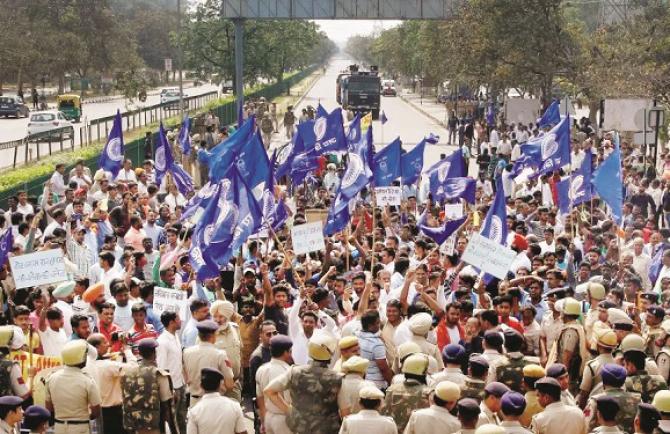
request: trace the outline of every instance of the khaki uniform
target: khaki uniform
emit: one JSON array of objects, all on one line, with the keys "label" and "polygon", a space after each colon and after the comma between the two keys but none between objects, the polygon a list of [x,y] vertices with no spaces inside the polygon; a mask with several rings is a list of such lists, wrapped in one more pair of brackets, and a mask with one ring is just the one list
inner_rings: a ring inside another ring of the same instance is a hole
[{"label": "khaki uniform", "polygon": [[246,429],[245,418],[239,403],[229,398],[222,396],[218,393],[206,393],[193,407],[189,409],[187,417],[188,420],[187,429],[188,434],[233,434],[247,431]]},{"label": "khaki uniform", "polygon": [[585,314],[584,319],[584,326],[583,324],[586,339],[589,344],[593,341],[593,337],[594,325],[598,321],[599,313],[599,309],[594,309],[592,308]]},{"label": "khaki uniform", "polygon": [[0,420],[0,434],[16,434],[16,430],[15,427],[12,427],[3,420]]},{"label": "khaki uniform", "polygon": [[587,431],[585,421],[581,410],[576,407],[566,405],[560,402],[554,402],[546,407],[543,411],[537,414],[532,418],[531,429],[535,434],[585,434]]},{"label": "khaki uniform", "polygon": [[564,324],[563,328],[556,343],[556,347],[551,352],[547,364],[549,365],[557,361],[561,363],[564,352],[568,351],[572,353],[572,357],[567,366],[570,380],[570,391],[576,393],[578,389],[578,383],[586,363],[590,356],[586,347],[586,342],[583,327],[577,323],[573,321]]},{"label": "khaki uniform", "polygon": [[430,407],[429,400],[430,388],[416,380],[412,379],[406,379],[403,383],[391,385],[386,391],[385,404],[382,410],[384,414],[392,417],[396,424],[399,431],[404,431],[412,412],[417,409]]},{"label": "khaki uniform", "polygon": [[526,402],[526,407],[524,411],[519,420],[522,425],[529,428],[533,416],[543,411],[545,409],[540,404],[538,400],[538,396],[537,391],[533,390],[528,392],[524,395]]},{"label": "khaki uniform", "polygon": [[[263,391],[272,380],[279,377],[288,371],[290,367],[287,363],[281,360],[273,358],[271,361],[260,366],[256,373],[256,397],[263,396]],[[266,411],[264,419],[265,430],[267,434],[292,434],[286,423],[286,416],[269,398],[264,398],[264,402]],[[283,392],[283,398],[289,404],[291,404],[291,398],[289,392]]]},{"label": "khaki uniform", "polygon": [[601,393],[595,395],[590,399],[584,411],[586,418],[588,430],[594,430],[597,424],[596,415],[596,399],[602,396],[609,396],[616,400],[619,407],[615,420],[618,426],[620,426],[627,432],[633,433],[633,424],[639,404],[641,403],[641,396],[637,393],[627,392],[617,388],[608,388]]},{"label": "khaki uniform", "polygon": [[217,348],[211,343],[202,342],[194,346],[185,349],[183,355],[183,364],[186,375],[186,380],[189,387],[190,395],[190,404],[189,408],[194,406],[196,402],[200,399],[204,392],[200,385],[201,373],[201,368],[215,368],[222,372],[225,378],[233,379],[233,372],[230,366],[226,352]]},{"label": "khaki uniform", "polygon": [[579,389],[590,396],[594,390],[602,390],[602,381],[601,372],[603,365],[611,363],[616,363],[614,358],[611,353],[606,353],[598,355],[595,359],[588,362],[587,363],[582,374],[582,380]]},{"label": "khaki uniform", "polygon": [[340,411],[347,409],[350,414],[356,413],[360,410],[359,397],[359,391],[364,387],[376,387],[374,383],[366,380],[357,373],[347,373],[342,380],[342,385],[338,395],[338,404]]},{"label": "khaki uniform", "polygon": [[665,333],[659,324],[652,327],[648,327],[646,331],[643,333],[643,337],[646,343],[646,353],[654,358],[659,354],[660,348],[656,346],[655,341]]},{"label": "khaki uniform", "polygon": [[53,373],[46,381],[46,401],[51,402],[54,408],[54,416],[56,420],[55,429],[55,434],[80,434],[89,433],[89,407],[101,405],[101,397],[97,386],[92,377],[85,373],[79,368],[65,366]]},{"label": "khaki uniform", "polygon": [[428,408],[414,411],[411,415],[403,434],[438,434],[449,433],[460,429],[461,425],[458,419],[455,417],[445,408],[433,405]]},{"label": "khaki uniform", "polygon": [[428,383],[430,387],[435,387],[439,383],[443,381],[448,381],[452,382],[456,384],[461,388],[465,387],[468,377],[462,373],[461,369],[457,368],[451,368],[447,367],[442,371],[432,375]]},{"label": "khaki uniform", "polygon": [[397,426],[391,417],[381,415],[375,410],[362,410],[359,412],[345,417],[338,434],[398,434]]},{"label": "khaki uniform", "polygon": [[500,420],[497,414],[490,410],[483,400],[480,404],[480,410],[481,410],[477,424],[477,428],[478,427],[485,424],[490,424],[499,425]]},{"label": "khaki uniform", "polygon": [[523,368],[527,365],[533,363],[520,352],[512,352],[497,362],[494,370],[490,372],[488,382],[498,381],[506,385],[512,390],[520,393],[523,380]]},{"label": "khaki uniform", "polygon": [[502,421],[499,425],[505,429],[506,434],[532,434],[532,432],[523,427],[518,421]]},{"label": "khaki uniform", "polygon": [[[421,349],[421,352],[429,356],[434,358],[437,362],[437,366],[438,370],[444,369],[444,364],[442,359],[441,354],[437,346],[427,341],[425,337],[413,335],[411,341],[417,343]],[[431,371],[429,364],[428,374],[434,374],[438,371]]]}]

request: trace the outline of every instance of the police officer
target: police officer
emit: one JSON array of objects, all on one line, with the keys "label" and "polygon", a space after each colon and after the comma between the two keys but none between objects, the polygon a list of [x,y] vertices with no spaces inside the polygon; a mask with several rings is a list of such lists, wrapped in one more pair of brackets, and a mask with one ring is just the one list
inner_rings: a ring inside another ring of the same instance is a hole
[{"label": "police officer", "polygon": [[568,376],[569,374],[570,391],[576,393],[579,385],[578,381],[581,377],[585,363],[590,357],[587,348],[587,343],[583,326],[578,323],[577,320],[581,313],[581,303],[575,299],[570,297],[565,299],[562,312],[563,325],[558,338],[555,343],[556,347],[548,359],[547,366],[557,362],[564,364],[567,368]]},{"label": "police officer", "polygon": [[614,398],[604,395],[606,396],[600,396],[595,399],[597,411],[596,412],[598,427],[591,431],[592,434],[604,433],[621,434],[625,434],[625,432],[620,430],[616,422],[616,418],[617,414],[620,410],[620,406]]},{"label": "police officer", "polygon": [[216,338],[215,334],[219,328],[218,324],[211,320],[205,320],[197,323],[196,327],[197,329],[200,342],[196,345],[185,349],[183,355],[183,363],[185,374],[185,381],[189,385],[190,399],[190,408],[199,400],[203,393],[200,384],[200,376],[202,368],[215,368],[222,372],[224,376],[224,384],[226,389],[232,389],[234,385],[234,378],[232,369],[228,365],[228,357],[225,351],[217,348],[214,344]]},{"label": "police officer", "polygon": [[561,402],[561,387],[556,379],[549,377],[544,377],[536,382],[540,404],[544,407],[545,410],[533,416],[531,424],[531,429],[534,433],[549,434],[583,434],[587,432],[582,412],[575,406],[568,406]]},{"label": "police officer", "polygon": [[464,359],[466,355],[466,351],[464,347],[458,344],[447,344],[442,351],[442,359],[445,366],[444,370],[431,376],[429,384],[433,386],[443,381],[449,381],[455,383],[460,387],[464,387],[466,383],[467,377],[462,371],[461,368]]},{"label": "police officer", "polygon": [[554,378],[558,381],[562,388],[561,395],[561,401],[567,405],[576,406],[576,401],[573,395],[569,392],[570,378],[566,366],[560,363],[554,363],[546,368],[546,376]]},{"label": "police officer", "polygon": [[539,399],[535,384],[538,380],[546,375],[544,368],[535,364],[531,364],[523,367],[523,384],[526,391],[524,397],[526,404],[525,409],[519,420],[524,427],[529,427],[533,416],[543,410],[543,406],[539,404]]},{"label": "police officer", "polygon": [[658,426],[661,416],[657,409],[652,404],[641,403],[638,408],[634,423],[634,434],[653,434]]},{"label": "police officer", "polygon": [[615,364],[607,364],[602,367],[602,392],[593,396],[589,401],[584,412],[589,430],[593,430],[597,425],[595,416],[596,404],[596,398],[607,396],[613,399],[618,403],[620,410],[617,414],[617,425],[621,426],[626,432],[632,432],[636,410],[641,401],[640,394],[632,392],[624,391],[622,387],[626,379],[626,370],[622,366]]},{"label": "police officer", "polygon": [[486,385],[484,398],[480,404],[481,411],[479,415],[479,420],[477,426],[489,424],[499,425],[500,421],[497,414],[500,410],[500,401],[503,395],[511,390],[507,386],[499,382],[493,382]]},{"label": "police officer", "polygon": [[661,325],[663,333],[658,336],[658,340],[660,349],[655,359],[660,374],[667,382],[670,377],[670,341],[667,339],[670,338],[670,321],[664,321]]},{"label": "police officer", "polygon": [[192,434],[247,434],[244,415],[238,402],[224,396],[221,396],[219,392],[223,375],[219,370],[212,368],[202,368],[200,378],[200,385],[204,394],[198,402],[188,411],[187,420],[187,433]]},{"label": "police officer", "polygon": [[485,424],[480,426],[475,430],[475,434],[505,434],[506,430],[502,427],[494,424]]},{"label": "police officer", "polygon": [[592,335],[594,331],[594,326],[598,320],[600,312],[599,307],[599,302],[605,299],[606,295],[605,287],[601,283],[593,282],[587,282],[587,297],[590,307],[589,311],[586,314],[584,320],[584,329],[587,342],[592,342]]},{"label": "police officer", "polygon": [[213,319],[219,326],[215,339],[215,346],[220,349],[225,351],[231,364],[235,382],[233,388],[227,388],[225,395],[240,402],[241,398],[241,385],[240,381],[241,369],[241,352],[242,342],[240,337],[239,326],[234,322],[231,319],[235,311],[233,304],[228,301],[216,300],[209,309]]},{"label": "police officer", "polygon": [[360,355],[360,351],[358,339],[356,336],[345,336],[340,339],[338,345],[340,352],[340,357],[335,364],[333,368],[336,372],[342,372],[342,364],[351,357],[356,355]]},{"label": "police officer", "polygon": [[455,431],[461,428],[460,422],[451,413],[460,397],[460,388],[457,384],[450,381],[442,381],[435,386],[432,405],[428,408],[416,410],[412,412],[403,434],[429,434],[431,433],[438,434]]},{"label": "police officer", "polygon": [[425,408],[429,406],[429,396],[430,390],[426,383],[426,377],[428,366],[428,356],[422,353],[418,353],[410,356],[405,359],[402,365],[402,372],[404,375],[404,382],[391,385],[386,392],[385,405],[383,409],[383,413],[392,417],[397,425],[399,431],[404,431],[410,417],[412,411],[421,408]]},{"label": "police officer", "polygon": [[260,121],[260,129],[262,133],[263,143],[266,149],[270,147],[272,136],[274,129],[274,124],[269,112],[265,112],[262,117]]},{"label": "police officer", "polygon": [[489,363],[484,357],[478,354],[473,354],[469,357],[468,364],[468,373],[461,394],[462,398],[474,398],[479,404],[484,398],[484,389],[486,385],[486,380],[489,370]]},{"label": "police officer", "polygon": [[628,375],[626,379],[624,389],[633,392],[640,393],[642,401],[648,403],[652,401],[656,392],[660,390],[667,389],[667,384],[661,375],[650,375],[646,370],[646,353],[640,348],[635,346],[631,347],[626,346],[626,340],[632,338],[636,335],[628,335],[621,344],[625,347],[623,355],[625,367]]},{"label": "police officer", "polygon": [[27,407],[24,413],[24,419],[23,426],[30,431],[31,434],[45,434],[49,426],[49,422],[52,414],[44,407],[37,405]]},{"label": "police officer", "polygon": [[357,413],[360,409],[358,405],[359,399],[359,392],[363,387],[374,386],[375,384],[364,379],[369,365],[369,360],[358,356],[354,356],[349,358],[342,364],[342,368],[344,375],[341,388],[338,395],[338,404],[341,416],[343,417],[353,413]]},{"label": "police officer", "polygon": [[656,393],[653,400],[652,404],[654,408],[658,411],[660,415],[660,419],[662,420],[661,424],[670,427],[670,391],[663,390]]},{"label": "police officer", "polygon": [[156,349],[159,345],[154,338],[146,338],[138,341],[138,351],[141,358],[139,364],[125,369],[121,377],[121,386],[123,398],[123,425],[128,432],[137,433],[158,434],[164,430],[165,422],[169,427],[171,433],[179,433],[177,428],[172,406],[173,391],[169,373],[158,368],[156,364]]},{"label": "police officer", "polygon": [[17,396],[23,399],[27,399],[31,394],[22,376],[21,368],[18,363],[7,359],[8,355],[11,350],[11,344],[14,338],[15,327],[9,326],[0,326],[0,396]]},{"label": "police officer", "polygon": [[285,135],[286,139],[292,139],[294,131],[295,118],[295,114],[293,112],[293,105],[288,105],[286,112],[285,111],[283,119],[283,123],[285,130]]},{"label": "police officer", "polygon": [[526,365],[531,364],[531,360],[520,352],[524,344],[524,339],[522,335],[515,330],[510,328],[504,331],[504,346],[506,350],[506,355],[502,360],[498,362],[493,373],[492,381],[497,381],[507,385],[512,391],[521,392],[521,386],[523,378],[523,369]]},{"label": "police officer", "polygon": [[459,423],[460,421],[462,428],[454,434],[474,434],[480,413],[479,403],[475,400],[470,398],[462,398],[457,405]]},{"label": "police officer", "polygon": [[511,391],[504,394],[501,400],[501,406],[502,420],[500,424],[504,429],[507,434],[531,434],[531,432],[524,428],[519,421],[521,416],[524,412],[526,407],[526,402],[524,396],[519,393],[514,391]]},{"label": "police officer", "polygon": [[[340,419],[338,411],[337,398],[341,385],[342,377],[328,367],[336,350],[336,341],[331,335],[324,332],[315,332],[308,342],[308,353],[311,359],[307,365],[293,366],[284,374],[273,380],[264,390],[266,397],[274,403],[287,417],[287,426],[296,434],[326,434],[337,433],[340,427]],[[290,405],[284,400],[281,391],[290,391],[291,401]]]},{"label": "police officer", "polygon": [[363,387],[359,392],[359,398],[361,410],[357,413],[345,417],[342,424],[339,434],[397,434],[398,431],[395,423],[391,417],[381,415],[378,411],[384,398],[384,393],[380,391],[375,385]]},{"label": "police officer", "polygon": [[[412,316],[409,320],[409,328],[413,335],[411,341],[419,345],[422,353],[434,358],[437,362],[437,370],[443,370],[444,366],[440,352],[437,346],[427,341],[427,336],[432,326],[433,321],[431,315],[423,311]],[[437,371],[428,370],[429,375],[434,373]]]},{"label": "police officer", "polygon": [[[270,348],[272,359],[267,363],[260,366],[256,373],[256,394],[261,420],[267,434],[292,434],[286,423],[286,416],[271,400],[266,400],[263,391],[269,383],[289,370],[292,359],[291,352],[292,346],[292,342],[289,337],[282,335],[278,335],[270,338]],[[286,402],[290,404],[290,395],[284,391],[283,397]]]},{"label": "police officer", "polygon": [[16,431],[16,426],[21,423],[24,415],[22,407],[23,399],[19,397],[9,395],[11,396],[4,396],[0,397],[0,434],[14,434]]},{"label": "police officer", "polygon": [[665,333],[661,325],[661,324],[666,314],[665,310],[659,306],[652,306],[647,309],[645,322],[646,326],[642,337],[645,339],[646,349],[645,353],[655,358],[658,354],[661,348],[656,345],[656,341]]},{"label": "police officer", "polygon": [[46,381],[46,408],[55,416],[55,434],[90,434],[89,420],[97,419],[101,413],[101,399],[98,387],[92,377],[82,371],[86,363],[89,346],[85,340],[74,340],[65,344],[61,352],[62,361],[65,366],[60,370],[55,371]]},{"label": "police officer", "polygon": [[602,388],[600,371],[605,364],[612,363],[616,363],[612,354],[618,343],[616,333],[611,330],[599,330],[595,334],[597,345],[598,356],[587,363],[584,369],[580,386],[580,391],[577,398],[580,408],[584,407],[593,390],[597,391]]}]

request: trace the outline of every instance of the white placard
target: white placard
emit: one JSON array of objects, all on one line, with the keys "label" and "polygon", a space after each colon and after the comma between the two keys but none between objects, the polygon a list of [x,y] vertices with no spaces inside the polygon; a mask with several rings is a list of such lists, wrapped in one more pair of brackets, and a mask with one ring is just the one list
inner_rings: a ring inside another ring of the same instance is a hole
[{"label": "white placard", "polygon": [[63,253],[62,249],[53,249],[9,258],[11,269],[15,284],[17,289],[48,284],[65,281],[68,277],[65,268]]},{"label": "white placard", "polygon": [[187,298],[187,292],[182,290],[160,287],[154,287],[153,309],[158,318],[163,312],[168,311],[177,312],[180,316],[181,319],[186,318]]},{"label": "white placard", "polygon": [[323,235],[322,222],[317,221],[315,222],[294,226],[293,226],[291,230],[293,251],[295,255],[300,255],[316,251],[325,249],[325,245]]},{"label": "white placard", "polygon": [[376,205],[379,206],[397,206],[401,205],[402,197],[402,188],[397,186],[390,186],[388,187],[375,187]]},{"label": "white placard", "polygon": [[448,220],[454,220],[463,217],[463,204],[458,203],[456,204],[445,204],[445,218]]},{"label": "white placard", "polygon": [[504,279],[509,269],[517,254],[512,250],[474,232],[471,236],[463,255],[462,260],[500,279]]}]

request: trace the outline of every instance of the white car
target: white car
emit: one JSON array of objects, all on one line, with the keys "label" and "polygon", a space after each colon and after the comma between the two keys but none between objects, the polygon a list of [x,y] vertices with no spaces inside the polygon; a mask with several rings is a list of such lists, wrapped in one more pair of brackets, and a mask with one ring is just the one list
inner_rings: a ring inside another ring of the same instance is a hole
[{"label": "white car", "polygon": [[[160,100],[161,104],[165,104],[163,108],[166,110],[177,109],[179,106],[180,94],[179,90],[170,90],[160,96]],[[188,102],[186,101],[187,95],[183,95],[184,101],[184,108],[188,108]]]},{"label": "white car", "polygon": [[53,130],[56,130],[52,136],[60,136],[60,129],[64,128],[63,132],[64,136],[73,137],[74,133],[74,128],[72,123],[65,118],[64,114],[56,110],[51,110],[47,111],[40,111],[31,113],[27,129],[27,135],[31,135],[43,133]]}]

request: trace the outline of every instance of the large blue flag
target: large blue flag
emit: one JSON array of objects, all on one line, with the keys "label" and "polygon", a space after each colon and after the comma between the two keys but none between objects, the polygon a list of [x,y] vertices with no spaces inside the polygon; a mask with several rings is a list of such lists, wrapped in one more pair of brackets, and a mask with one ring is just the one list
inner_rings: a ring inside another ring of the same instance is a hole
[{"label": "large blue flag", "polygon": [[211,181],[217,182],[223,178],[230,168],[241,149],[253,138],[255,131],[255,120],[252,115],[246,122],[227,139],[220,143],[210,150],[205,150],[201,149],[198,153],[198,160],[206,164],[209,168],[209,176]]},{"label": "large blue flag", "polygon": [[119,109],[114,118],[113,125],[99,159],[99,166],[104,170],[111,173],[115,178],[123,165],[125,148],[124,147],[122,122],[122,118]]},{"label": "large blue flag", "polygon": [[[196,224],[192,238],[191,247],[189,251],[189,260],[199,280],[218,277],[221,269],[216,256],[220,254],[220,250],[212,245],[211,240],[212,236],[219,221],[219,214],[224,207],[219,205],[222,201],[229,208],[227,195],[222,196],[221,186],[217,183],[212,195],[208,197],[208,201],[200,215]],[[227,179],[221,182],[230,182]],[[229,216],[224,216],[224,220]]]},{"label": "large blue flag", "polygon": [[13,248],[14,240],[13,235],[13,231],[11,227],[8,227],[5,231],[0,237],[0,268],[5,264],[9,257],[9,255]]},{"label": "large blue flag", "polygon": [[531,139],[525,144],[521,145],[521,152],[526,158],[526,165],[538,169],[537,175],[540,175],[555,171],[566,165],[570,164],[570,118],[566,117],[561,120],[559,124],[546,133]]},{"label": "large blue flag", "polygon": [[621,227],[623,223],[623,186],[621,168],[621,158],[620,149],[618,141],[618,134],[616,134],[614,144],[614,150],[593,173],[592,184],[595,190],[603,201],[609,206],[615,223]]},{"label": "large blue flag", "polygon": [[275,177],[278,179],[291,173],[293,161],[297,155],[305,151],[304,144],[301,137],[297,134],[294,134],[291,141],[287,145],[280,149],[280,151],[277,156],[277,167],[275,173]]},{"label": "large blue flag", "polygon": [[456,220],[446,221],[442,226],[436,227],[427,226],[427,211],[424,211],[417,224],[422,233],[435,241],[439,246],[443,243],[465,223],[467,216],[464,216]]},{"label": "large blue flag", "polygon": [[317,108],[316,115],[317,118],[323,117],[327,117],[328,115],[328,113],[326,109],[319,103]]},{"label": "large blue flag", "polygon": [[174,182],[180,192],[185,195],[194,189],[191,176],[181,167],[175,163],[171,148],[166,136],[162,121],[159,126],[158,144],[155,150],[155,160],[154,164],[156,180],[156,185],[161,185],[163,179],[166,173],[171,173]]},{"label": "large blue flag", "polygon": [[476,194],[476,180],[468,177],[455,177],[446,179],[445,182],[438,187],[435,197],[432,198],[437,201],[446,200],[454,200],[462,198],[471,204],[475,204]]},{"label": "large blue flag", "polygon": [[502,185],[501,176],[496,181],[496,193],[492,204],[483,222],[482,229],[480,232],[481,235],[499,244],[504,245],[506,244],[507,236],[508,232],[507,227],[507,214],[504,190]]},{"label": "large blue flag", "polygon": [[317,118],[316,120],[309,120],[298,125],[297,134],[301,136],[302,141],[307,151],[315,150],[318,155],[347,150],[347,143],[342,118],[342,108],[337,108],[326,116]]},{"label": "large blue flag", "polygon": [[335,200],[330,207],[325,226],[323,231],[325,235],[330,236],[345,229],[350,221],[350,213],[349,209],[350,201],[344,200],[341,195],[341,190],[338,189],[338,192]]},{"label": "large blue flag", "polygon": [[183,167],[177,164],[173,164],[171,168],[172,177],[178,190],[182,195],[186,196],[189,192],[194,191],[194,187],[192,178],[183,168]]},{"label": "large blue flag", "polygon": [[183,155],[190,155],[191,149],[190,129],[190,125],[191,121],[188,115],[186,115],[183,120],[179,133],[178,141],[180,145],[181,149]]},{"label": "large blue flag", "polygon": [[390,144],[374,155],[373,159],[374,163],[374,182],[375,186],[380,187],[390,186],[394,180],[401,176],[401,142],[399,136]]},{"label": "large blue flag", "polygon": [[538,121],[539,128],[552,127],[557,124],[561,121],[560,110],[560,105],[558,100],[554,99],[544,112],[542,116]]},{"label": "large blue flag", "polygon": [[248,186],[253,189],[268,178],[271,168],[267,153],[263,144],[260,129],[243,148],[238,153],[234,161],[239,174],[245,181]]},{"label": "large blue flag", "polygon": [[401,156],[401,165],[402,185],[410,185],[416,182],[423,168],[424,158],[424,153],[426,142],[425,138],[410,151]]},{"label": "large blue flag", "polygon": [[343,175],[340,185],[340,192],[343,200],[347,201],[353,198],[365,187],[370,183],[373,175],[370,165],[370,156],[372,152],[372,127],[370,126],[364,134],[361,131],[361,119],[357,116],[350,126],[348,137],[349,144],[347,157],[347,167]]},{"label": "large blue flag", "polygon": [[219,184],[208,182],[202,186],[198,192],[192,197],[188,201],[184,207],[181,217],[182,221],[193,218],[192,220],[194,223],[198,221],[200,217],[209,204],[212,199],[218,192]]},{"label": "large blue flag", "polygon": [[584,153],[585,154],[581,165],[571,176],[570,193],[570,197],[574,206],[591,200],[593,195],[593,186],[591,185],[592,173],[592,153],[589,151]]},{"label": "large blue flag", "polygon": [[[275,182],[274,175],[271,170],[266,177],[264,188],[262,202],[262,204],[264,227],[270,227],[274,230],[283,224],[288,216],[286,208],[283,200],[278,202],[275,200],[274,189]],[[270,161],[270,167],[274,167],[277,152],[276,149]]]},{"label": "large blue flag", "polygon": [[443,187],[447,179],[465,177],[466,173],[466,168],[462,153],[460,150],[456,150],[444,159],[439,161],[428,169],[426,173],[429,177],[429,183],[430,191],[433,196],[434,200],[441,200],[443,193],[444,187]]}]

